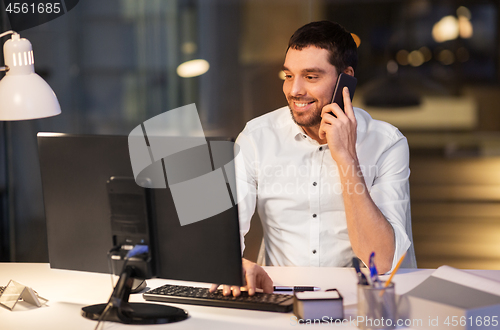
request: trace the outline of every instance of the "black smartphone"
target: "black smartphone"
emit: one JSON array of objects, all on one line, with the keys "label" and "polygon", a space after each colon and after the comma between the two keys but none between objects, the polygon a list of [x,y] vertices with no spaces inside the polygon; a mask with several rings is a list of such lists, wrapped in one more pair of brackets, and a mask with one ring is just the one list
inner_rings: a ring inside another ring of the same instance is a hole
[{"label": "black smartphone", "polygon": [[337,103],[344,112],[343,90],[343,88],[347,86],[348,88],[351,100],[352,101],[355,90],[357,83],[357,79],[354,77],[345,73],[341,73],[338,78],[332,99],[332,103]]}]

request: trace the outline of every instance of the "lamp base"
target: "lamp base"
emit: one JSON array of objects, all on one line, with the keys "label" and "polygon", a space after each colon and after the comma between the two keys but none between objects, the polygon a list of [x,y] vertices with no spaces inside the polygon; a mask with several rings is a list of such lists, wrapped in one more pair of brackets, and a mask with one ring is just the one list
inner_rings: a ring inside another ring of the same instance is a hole
[{"label": "lamp base", "polygon": [[[125,308],[121,308],[113,307],[107,311],[102,321],[109,321],[130,324],[140,324],[144,325],[149,324],[159,324],[172,323],[184,320],[188,318],[189,314],[182,309],[171,306],[147,303],[128,303]],[[108,304],[97,304],[82,308],[82,316],[92,320],[99,320],[107,305]]]}]

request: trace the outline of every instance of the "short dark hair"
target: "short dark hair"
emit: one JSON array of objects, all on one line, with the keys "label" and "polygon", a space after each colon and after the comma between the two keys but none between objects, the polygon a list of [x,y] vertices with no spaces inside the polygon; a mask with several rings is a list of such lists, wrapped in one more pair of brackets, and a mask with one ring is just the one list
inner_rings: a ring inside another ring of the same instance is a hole
[{"label": "short dark hair", "polygon": [[287,50],[291,48],[293,49],[300,50],[309,46],[313,46],[319,48],[328,50],[329,54],[329,61],[337,70],[340,73],[350,66],[355,70],[358,63],[357,46],[350,32],[337,23],[329,21],[319,21],[306,24],[297,30],[290,38]]}]

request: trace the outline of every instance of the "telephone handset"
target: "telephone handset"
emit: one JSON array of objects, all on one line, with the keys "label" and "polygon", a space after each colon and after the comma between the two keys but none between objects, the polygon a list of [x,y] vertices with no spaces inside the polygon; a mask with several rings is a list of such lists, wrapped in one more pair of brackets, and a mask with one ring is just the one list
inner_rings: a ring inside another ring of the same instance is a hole
[{"label": "telephone handset", "polygon": [[349,74],[341,73],[338,78],[332,99],[332,103],[337,103],[344,112],[344,110],[343,89],[346,85],[348,88],[351,100],[352,101],[355,90],[357,83],[357,79]]}]

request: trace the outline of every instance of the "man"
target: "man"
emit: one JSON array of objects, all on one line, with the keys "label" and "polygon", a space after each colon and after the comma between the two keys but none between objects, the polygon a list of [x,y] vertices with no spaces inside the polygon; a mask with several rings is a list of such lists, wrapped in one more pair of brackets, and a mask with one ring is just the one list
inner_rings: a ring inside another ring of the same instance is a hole
[{"label": "man", "polygon": [[[241,149],[241,158],[236,158],[237,178],[245,178],[249,192],[239,206],[241,235],[248,231],[251,217],[256,207],[263,224],[266,253],[266,265],[285,266],[351,266],[352,258],[357,256],[367,265],[371,253],[375,251],[375,262],[380,273],[388,273],[411,244],[404,227],[410,220],[409,189],[409,153],[406,139],[396,128],[386,123],[374,120],[363,109],[353,109],[347,88],[343,92],[345,108],[343,112],[337,104],[331,102],[338,75],[342,72],[353,77],[357,63],[356,45],[350,33],[335,22],[322,21],[309,23],[295,32],[290,40],[283,67],[285,78],[283,90],[289,105],[248,122],[236,141]],[[272,281],[263,268],[243,258],[243,268],[250,295],[259,287],[265,292],[273,292]],[[240,295],[240,288],[224,286],[224,294]],[[244,176],[237,171],[245,168]]]}]

